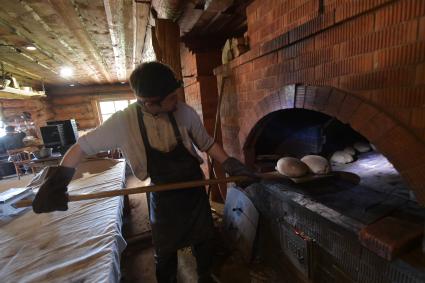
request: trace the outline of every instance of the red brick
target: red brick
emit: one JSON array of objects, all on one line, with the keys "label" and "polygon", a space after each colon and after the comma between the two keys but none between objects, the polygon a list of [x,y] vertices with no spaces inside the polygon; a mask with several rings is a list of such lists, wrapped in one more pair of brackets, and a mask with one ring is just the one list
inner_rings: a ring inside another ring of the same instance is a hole
[{"label": "red brick", "polygon": [[323,110],[323,112],[331,116],[336,116],[340,109],[342,105],[346,95],[345,93],[341,91],[336,89],[332,89],[326,106]]},{"label": "red brick", "polygon": [[335,16],[336,18],[336,22],[338,22],[357,15],[364,12],[372,9],[387,2],[393,1],[391,0],[375,0],[373,1],[351,1],[347,3],[336,6]]},{"label": "red brick", "polygon": [[264,75],[267,77],[277,76],[280,73],[281,67],[279,64],[275,64],[271,66],[266,68]]},{"label": "red brick", "polygon": [[250,72],[246,74],[247,81],[254,81],[260,78],[264,77],[265,68],[263,69],[258,69],[252,68],[254,69]]},{"label": "red brick", "polygon": [[402,108],[416,106],[425,104],[425,88],[421,87],[392,87],[380,89],[373,91],[372,96],[374,101],[379,104],[385,106],[394,106]]},{"label": "red brick", "polygon": [[313,52],[306,53],[301,56],[298,56],[294,61],[294,66],[295,70],[301,69],[314,66],[337,59],[339,54],[338,50],[338,46],[334,46],[327,48],[313,51]]},{"label": "red brick", "polygon": [[275,76],[273,77],[269,77],[261,79],[255,81],[255,89],[257,90],[261,90],[274,88],[276,87],[277,77]]},{"label": "red brick", "polygon": [[374,28],[374,19],[373,15],[364,15],[359,17],[352,21],[347,22],[336,26],[322,33],[316,37],[316,48],[321,48],[327,46],[332,45],[349,40],[352,40],[366,34],[373,32]]},{"label": "red brick", "polygon": [[419,40],[425,40],[425,16],[424,16],[420,18],[419,26],[418,39]]},{"label": "red brick", "polygon": [[306,86],[305,95],[304,106],[302,106],[306,109],[310,109],[313,110],[314,108],[315,95],[316,93],[317,87],[310,86]]},{"label": "red brick", "polygon": [[400,66],[406,65],[415,64],[419,62],[425,61],[425,42],[417,42],[415,43],[406,45],[399,47],[381,50],[377,52],[376,68],[382,68]]},{"label": "red brick", "polygon": [[360,33],[360,37],[356,38],[355,40],[349,39],[350,40],[341,44],[341,57],[349,57],[358,54],[370,52],[376,50],[409,43],[416,42],[417,34],[418,27],[417,20],[411,20],[411,21],[377,32],[372,32]]},{"label": "red brick", "polygon": [[260,54],[263,55],[271,52],[281,48],[289,44],[289,35],[288,33],[284,33],[284,34],[277,35],[275,38],[261,45],[261,47]]},{"label": "red brick", "polygon": [[277,54],[275,53],[271,53],[273,54],[266,55],[261,57],[257,59],[253,62],[253,69],[254,71],[260,69],[268,67],[273,65],[277,63]]},{"label": "red brick", "polygon": [[425,83],[425,64],[421,64],[416,67],[416,75],[415,84],[418,85],[424,85]]},{"label": "red brick", "polygon": [[378,10],[376,13],[376,18],[375,29],[380,30],[392,25],[396,25],[400,23],[417,17],[425,14],[425,2],[421,0],[404,0],[402,1],[396,1],[395,3]]},{"label": "red brick", "polygon": [[281,103],[279,93],[275,93],[266,97],[265,99],[266,99],[269,106],[269,110],[270,112],[277,111],[281,109]]},{"label": "red brick", "polygon": [[403,172],[401,172],[401,175],[405,180],[408,184],[410,188],[414,191],[415,196],[417,200],[420,204],[425,205],[425,164],[423,164],[416,167]]},{"label": "red brick", "polygon": [[361,134],[365,136],[369,141],[373,143],[378,140],[390,130],[396,126],[394,120],[385,113],[383,112],[379,112],[379,113],[371,118],[368,122],[363,124],[358,130]]},{"label": "red brick", "polygon": [[360,99],[355,96],[351,94],[347,94],[337,114],[336,115],[337,118],[344,123],[347,123],[350,118],[355,112],[358,108],[362,102]]},{"label": "red brick", "polygon": [[397,126],[390,130],[378,140],[375,143],[381,152],[385,155],[398,171],[402,172],[425,163],[425,145],[420,141],[409,131],[405,127]]},{"label": "red brick", "polygon": [[317,15],[319,6],[316,0],[311,0],[307,1],[303,1],[306,3],[302,3],[302,1],[296,1],[301,3],[302,4],[288,12],[288,23],[291,23],[301,19],[306,15],[309,14],[313,14]]},{"label": "red brick", "polygon": [[330,78],[343,75],[369,72],[373,70],[373,53],[361,55],[338,61],[335,61],[325,64],[318,69],[316,73],[316,78]]},{"label": "red brick", "polygon": [[411,115],[410,126],[414,128],[420,128],[424,129],[425,127],[425,106],[421,107],[418,107],[411,109]]},{"label": "red brick", "polygon": [[399,69],[384,70],[375,72],[349,76],[344,76],[340,78],[340,82],[341,88],[348,91],[353,90],[361,90],[374,89],[388,87],[409,86],[413,84],[414,78],[415,68],[397,68]]},{"label": "red brick", "polygon": [[368,123],[371,118],[378,113],[378,110],[373,106],[365,102],[362,102],[355,112],[353,114],[349,119],[348,121],[352,128],[356,130],[357,132],[362,127],[364,123]]},{"label": "red brick", "polygon": [[243,64],[239,66],[235,69],[235,74],[238,75],[247,73],[251,71],[252,71],[252,63],[250,62]]},{"label": "red brick", "polygon": [[333,89],[325,87],[321,87],[316,89],[314,105],[314,109],[320,112],[324,110],[327,105],[330,94],[332,90]]},{"label": "red brick", "polygon": [[406,108],[396,107],[390,108],[386,107],[385,109],[397,120],[402,124],[403,124],[406,126],[408,126],[411,119],[410,120],[411,114],[411,108]]},{"label": "red brick", "polygon": [[327,14],[322,14],[307,21],[302,24],[295,27],[289,31],[289,42],[292,43],[309,36],[322,30],[330,26],[334,23],[334,13],[325,13]]},{"label": "red brick", "polygon": [[238,93],[242,92],[246,92],[253,91],[254,87],[254,82],[250,81],[251,82],[246,82],[238,86],[237,87],[237,91]]},{"label": "red brick", "polygon": [[278,52],[278,62],[280,63],[284,62],[289,59],[296,57],[302,54],[307,52],[314,51],[315,49],[315,43],[314,38],[309,38],[311,39],[306,39],[300,42],[298,42],[283,49]]}]

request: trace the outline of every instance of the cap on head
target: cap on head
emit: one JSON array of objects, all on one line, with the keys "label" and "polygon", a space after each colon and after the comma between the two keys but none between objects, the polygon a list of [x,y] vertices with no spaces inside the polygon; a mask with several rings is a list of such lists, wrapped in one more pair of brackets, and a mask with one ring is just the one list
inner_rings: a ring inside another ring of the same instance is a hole
[{"label": "cap on head", "polygon": [[176,79],[173,71],[169,66],[159,62],[155,61],[140,64],[132,73],[129,80],[131,87],[137,96],[144,97],[164,97],[174,91],[181,86],[181,82]]}]

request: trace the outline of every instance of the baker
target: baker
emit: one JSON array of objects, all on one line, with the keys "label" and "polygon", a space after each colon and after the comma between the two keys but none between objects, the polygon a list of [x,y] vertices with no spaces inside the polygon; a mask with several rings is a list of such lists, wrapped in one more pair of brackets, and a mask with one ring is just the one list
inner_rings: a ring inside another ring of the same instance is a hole
[{"label": "baker", "polygon": [[[43,183],[33,202],[33,210],[38,213],[67,209],[67,186],[71,180],[76,167],[85,156],[94,154],[100,151],[117,148],[121,149],[135,176],[142,180],[150,177],[152,184],[161,184],[198,180],[204,178],[200,165],[202,160],[196,153],[195,146],[201,151],[206,152],[221,165],[229,175],[242,175],[254,177],[256,176],[238,160],[228,156],[222,148],[208,134],[195,110],[186,104],[178,100],[177,91],[182,85],[176,78],[172,70],[167,65],[157,62],[149,62],[139,65],[130,75],[130,84],[138,101],[122,111],[118,111],[96,129],[81,137],[76,144],[71,147],[65,155],[60,166],[49,168]],[[150,221],[155,252],[156,275],[159,283],[176,281],[177,267],[177,250],[190,245],[197,263],[198,282],[211,282],[210,270],[212,261],[212,251],[211,242],[213,227],[210,204],[204,188],[191,188],[182,190],[148,193]]]}]

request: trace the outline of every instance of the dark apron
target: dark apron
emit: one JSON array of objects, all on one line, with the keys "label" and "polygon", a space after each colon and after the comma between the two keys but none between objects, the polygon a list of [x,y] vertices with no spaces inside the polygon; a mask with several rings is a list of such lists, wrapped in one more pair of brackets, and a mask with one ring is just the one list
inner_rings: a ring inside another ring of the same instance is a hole
[{"label": "dark apron", "polygon": [[[207,240],[212,238],[213,226],[210,204],[204,187],[199,187],[195,188],[183,189],[163,192],[148,193],[150,221],[154,246],[158,255],[170,253],[174,252],[178,249]],[[147,163],[147,171],[152,183],[157,185],[161,184],[199,180],[203,179],[203,174],[198,161],[187,149],[184,145],[175,119],[172,113],[169,113],[169,119],[172,124],[177,143],[174,149],[168,152],[162,152],[151,147],[148,139],[143,120],[143,113],[138,106],[138,117],[140,130],[146,151]]]}]

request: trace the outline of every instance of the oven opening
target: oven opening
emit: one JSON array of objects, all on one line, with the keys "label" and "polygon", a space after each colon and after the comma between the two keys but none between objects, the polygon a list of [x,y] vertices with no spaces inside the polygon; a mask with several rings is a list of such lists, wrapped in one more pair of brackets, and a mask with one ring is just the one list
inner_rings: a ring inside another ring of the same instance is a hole
[{"label": "oven opening", "polygon": [[320,155],[331,161],[332,171],[352,173],[351,177],[356,176],[362,188],[367,188],[410,200],[415,200],[414,193],[407,186],[398,172],[383,154],[363,136],[351,128],[349,124],[344,124],[338,120],[325,114],[305,109],[292,109],[278,111],[270,114],[260,121],[254,129],[255,135],[253,149],[255,157],[254,166],[258,172],[269,172],[275,170],[276,162],[283,157],[292,157],[301,158],[307,155]]}]

